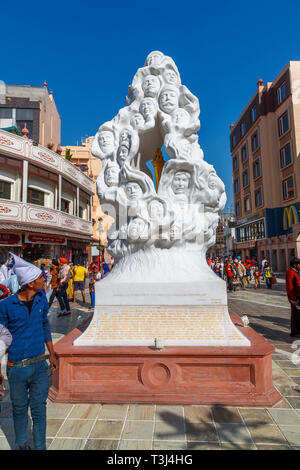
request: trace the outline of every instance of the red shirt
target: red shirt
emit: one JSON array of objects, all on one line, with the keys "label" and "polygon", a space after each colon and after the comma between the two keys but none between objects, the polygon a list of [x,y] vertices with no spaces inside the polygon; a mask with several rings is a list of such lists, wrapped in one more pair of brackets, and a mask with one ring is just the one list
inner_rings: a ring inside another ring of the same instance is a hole
[{"label": "red shirt", "polygon": [[230,265],[226,265],[225,268],[226,272],[228,277],[233,277],[233,273],[232,268]]},{"label": "red shirt", "polygon": [[293,300],[297,300],[300,296],[300,280],[298,272],[295,268],[289,268],[289,269],[286,274],[286,292],[289,299]]},{"label": "red shirt", "polygon": [[260,271],[259,270],[255,270],[254,273],[255,278],[258,279],[260,278]]}]

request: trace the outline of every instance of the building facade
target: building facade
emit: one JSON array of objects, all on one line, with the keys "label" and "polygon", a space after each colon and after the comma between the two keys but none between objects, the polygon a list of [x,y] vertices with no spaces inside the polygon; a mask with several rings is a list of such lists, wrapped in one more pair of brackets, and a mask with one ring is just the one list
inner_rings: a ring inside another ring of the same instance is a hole
[{"label": "building facade", "polygon": [[57,110],[52,91],[48,92],[46,82],[43,87],[10,85],[0,84],[0,129],[12,127],[16,127],[21,132],[25,125],[28,131],[27,137],[39,144],[55,151],[60,147],[61,135],[61,121]]},{"label": "building facade", "polygon": [[50,259],[63,255],[70,261],[77,263],[87,262],[88,253],[86,248],[90,245],[92,238],[92,211],[94,188],[93,180],[74,165],[57,153],[41,145],[37,145],[28,138],[22,137],[0,130],[0,256],[6,256],[8,251],[23,255],[25,259],[32,261],[41,258]]},{"label": "building facade", "polygon": [[234,193],[236,254],[240,254],[243,258],[248,257],[267,258],[275,271],[284,272],[287,268],[291,257],[300,255],[300,226],[299,221],[300,199],[300,162],[298,157],[300,149],[300,61],[291,61],[287,65],[273,82],[264,84],[260,78],[257,84],[257,90],[235,124],[231,125],[230,141],[232,161],[233,189]]},{"label": "building facade", "polygon": [[221,213],[218,225],[216,229],[216,242],[207,252],[207,257],[213,258],[218,257],[232,256],[234,249],[234,229],[229,224],[233,221],[233,215],[230,213]]}]

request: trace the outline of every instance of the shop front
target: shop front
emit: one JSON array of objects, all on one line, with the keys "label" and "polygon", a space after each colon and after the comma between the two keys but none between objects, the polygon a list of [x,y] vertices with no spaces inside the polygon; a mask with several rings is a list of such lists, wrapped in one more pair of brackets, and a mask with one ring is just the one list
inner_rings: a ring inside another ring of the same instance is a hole
[{"label": "shop front", "polygon": [[10,233],[0,233],[0,258],[5,259],[7,259],[8,255],[8,252],[12,252],[16,254],[16,255],[20,255],[22,252],[22,235]]}]

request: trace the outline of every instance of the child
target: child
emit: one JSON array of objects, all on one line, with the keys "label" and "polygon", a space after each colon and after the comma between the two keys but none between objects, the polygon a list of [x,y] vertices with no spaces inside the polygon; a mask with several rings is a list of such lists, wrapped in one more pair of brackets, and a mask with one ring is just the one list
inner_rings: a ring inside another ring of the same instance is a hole
[{"label": "child", "polygon": [[101,279],[101,275],[96,266],[95,265],[92,269],[92,273],[90,273],[89,278],[89,289],[91,301],[91,306],[88,308],[93,309],[95,308],[95,282]]},{"label": "child", "polygon": [[260,271],[258,266],[256,266],[254,271],[255,285],[255,289],[260,288],[261,288],[261,276]]}]

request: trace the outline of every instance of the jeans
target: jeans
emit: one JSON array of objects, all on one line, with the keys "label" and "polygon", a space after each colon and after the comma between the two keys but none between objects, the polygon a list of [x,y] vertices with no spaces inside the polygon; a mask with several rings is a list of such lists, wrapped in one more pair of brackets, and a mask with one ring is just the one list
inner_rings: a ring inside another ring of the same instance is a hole
[{"label": "jeans", "polygon": [[27,366],[17,366],[11,367],[7,366],[7,373],[10,389],[10,393],[13,410],[13,416],[16,444],[18,446],[24,444],[28,441],[28,405],[30,406],[33,425],[33,434],[34,446],[36,450],[46,450],[46,404],[51,381],[51,371],[46,360]]},{"label": "jeans", "polygon": [[68,284],[64,284],[62,285],[61,285],[58,293],[57,296],[58,301],[60,306],[61,312],[66,311],[66,312],[70,312],[70,307],[67,294],[66,291],[68,287]]},{"label": "jeans", "polygon": [[50,308],[56,296],[57,299],[58,297],[58,292],[56,288],[54,288],[51,292],[48,300],[48,296],[47,296],[49,308]]},{"label": "jeans", "polygon": [[93,308],[95,308],[95,292],[90,292],[91,302],[92,309]]}]

